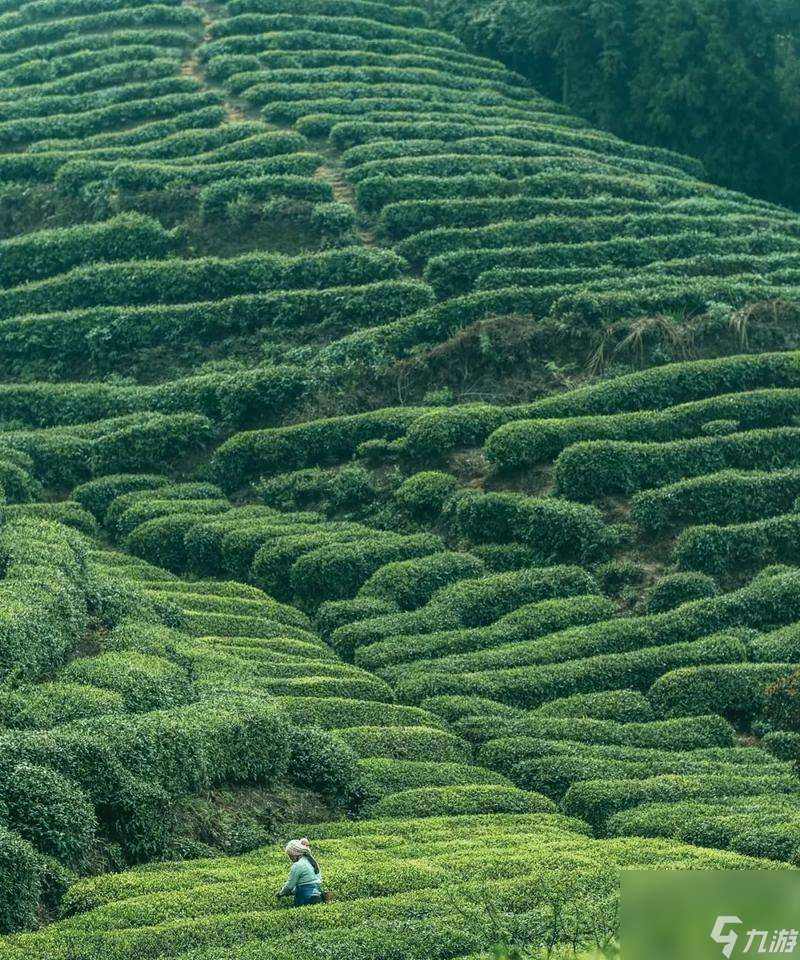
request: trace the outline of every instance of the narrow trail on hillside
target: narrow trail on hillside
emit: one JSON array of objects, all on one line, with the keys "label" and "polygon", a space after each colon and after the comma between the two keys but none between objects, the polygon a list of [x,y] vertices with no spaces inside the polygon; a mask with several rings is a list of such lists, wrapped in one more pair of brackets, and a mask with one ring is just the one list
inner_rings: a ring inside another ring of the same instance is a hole
[{"label": "narrow trail on hillside", "polygon": [[[316,170],[315,177],[330,182],[333,192],[334,200],[339,203],[346,204],[353,208],[358,219],[359,215],[353,184],[347,179],[345,170],[339,159],[329,148],[324,151],[327,160]],[[356,234],[365,246],[379,246],[374,230],[357,221]]]},{"label": "narrow trail on hillside", "polygon": [[181,75],[191,77],[195,79],[206,87],[219,93],[222,98],[222,105],[226,111],[229,121],[233,123],[237,123],[252,119],[260,119],[256,111],[251,111],[249,115],[242,105],[230,99],[226,90],[219,84],[211,82],[207,77],[203,69],[199,56],[199,51],[202,46],[208,43],[213,39],[210,30],[213,20],[209,7],[198,0],[184,0],[185,4],[197,10],[202,16],[203,33],[192,48],[181,66]]},{"label": "narrow trail on hillside", "polygon": [[[200,48],[213,39],[210,29],[214,21],[212,5],[201,0],[184,0],[187,6],[193,7],[202,15],[203,33],[186,57],[181,66],[181,75],[194,78],[206,87],[219,93],[230,123],[238,123],[250,120],[264,122],[258,111],[251,108],[244,102],[232,99],[222,85],[209,80],[203,68],[199,55]],[[348,205],[354,210],[357,220],[355,234],[364,246],[378,246],[379,244],[374,231],[363,223],[358,210],[354,190],[336,153],[326,144],[319,149],[326,159],[314,174],[316,178],[327,182],[331,185],[334,201]]]}]

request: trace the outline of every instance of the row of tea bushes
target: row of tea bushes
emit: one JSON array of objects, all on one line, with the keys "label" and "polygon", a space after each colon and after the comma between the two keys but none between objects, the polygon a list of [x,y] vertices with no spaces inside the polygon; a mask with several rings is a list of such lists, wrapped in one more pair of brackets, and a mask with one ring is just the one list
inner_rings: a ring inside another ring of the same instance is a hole
[{"label": "row of tea bushes", "polygon": [[[97,306],[191,303],[274,290],[321,289],[346,285],[359,286],[375,282],[399,279],[406,268],[404,261],[389,251],[352,248],[291,256],[258,252],[227,259],[209,257],[193,258],[143,259],[141,247],[131,246],[131,258],[115,257],[119,262],[86,262],[98,259],[98,253],[84,253],[79,260],[80,266],[59,270],[57,275],[38,281],[28,280],[23,285],[0,292],[0,314],[4,319],[16,315],[37,314]],[[142,241],[134,237],[134,245]]]},{"label": "row of tea bushes", "polygon": [[[750,868],[759,861],[729,853],[702,850],[673,842],[590,839],[578,822],[552,814],[532,813],[409,819],[388,818],[363,822],[317,825],[315,832],[318,854],[336,880],[340,899],[324,911],[285,911],[270,902],[284,868],[273,851],[222,861],[205,860],[182,870],[171,864],[143,873],[87,881],[75,888],[72,901],[80,912],[41,933],[14,938],[3,945],[3,956],[13,960],[21,956],[61,960],[69,949],[74,960],[174,956],[201,949],[209,956],[243,958],[254,951],[306,958],[323,949],[361,960],[389,950],[428,956],[457,957],[490,947],[496,933],[484,920],[466,920],[452,905],[453,888],[464,898],[488,892],[500,916],[534,922],[543,915],[535,909],[518,913],[518,873],[525,863],[536,872],[536,896],[558,904],[563,915],[578,919],[575,938],[587,947],[613,929],[619,871],[626,867],[681,866],[687,868]],[[375,847],[388,830],[395,837],[392,847],[375,855],[368,890],[360,864],[364,846]],[[424,887],[426,908],[420,917],[419,896]],[[475,850],[482,849],[481,870],[476,870]],[[560,867],[553,867],[553,853],[559,855]],[[243,914],[250,919],[243,931]]]},{"label": "row of tea bushes", "polygon": [[610,835],[665,837],[771,859],[796,862],[800,838],[797,800],[791,796],[757,795],[731,798],[715,803],[712,799],[690,800],[670,804],[646,803],[612,816],[607,824]]}]

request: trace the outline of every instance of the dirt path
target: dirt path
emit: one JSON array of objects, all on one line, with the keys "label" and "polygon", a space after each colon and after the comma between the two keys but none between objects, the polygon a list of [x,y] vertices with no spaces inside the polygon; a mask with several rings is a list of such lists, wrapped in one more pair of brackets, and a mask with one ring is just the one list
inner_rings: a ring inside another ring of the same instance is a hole
[{"label": "dirt path", "polygon": [[[338,158],[331,151],[326,150],[326,161],[316,172],[315,176],[319,179],[325,180],[331,184],[335,202],[349,205],[354,209],[358,218],[358,210],[353,186],[346,176],[345,170]],[[356,227],[356,233],[364,245],[371,246],[379,245],[374,232],[362,223]]]},{"label": "dirt path", "polygon": [[203,31],[202,35],[181,65],[181,75],[192,77],[209,89],[215,90],[223,97],[222,104],[226,111],[230,122],[236,123],[254,119],[260,119],[254,110],[249,117],[244,107],[229,97],[226,90],[219,84],[209,81],[205,74],[198,54],[200,47],[212,40],[210,29],[214,22],[208,5],[204,4],[198,0],[184,0],[187,6],[193,7],[202,15]]},{"label": "dirt path", "polygon": [[[210,28],[214,21],[215,10],[213,4],[199,0],[183,0],[200,12],[203,18],[203,33],[181,65],[181,74],[198,80],[205,87],[220,93],[230,123],[237,123],[254,120],[264,123],[266,128],[276,126],[262,120],[258,111],[248,106],[245,102],[231,98],[223,85],[208,80],[198,54],[201,47],[212,39]],[[335,202],[352,206],[359,221],[355,233],[365,246],[378,246],[378,241],[373,230],[364,225],[357,206],[354,189],[338,156],[329,146],[325,145],[320,151],[325,157],[323,164],[316,170],[315,177],[330,183]]]}]

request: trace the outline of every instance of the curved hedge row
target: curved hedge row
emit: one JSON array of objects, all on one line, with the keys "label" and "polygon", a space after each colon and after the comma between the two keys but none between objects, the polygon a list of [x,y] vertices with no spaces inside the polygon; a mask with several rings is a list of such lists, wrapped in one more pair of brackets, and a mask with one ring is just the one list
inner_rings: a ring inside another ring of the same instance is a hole
[{"label": "curved hedge row", "polygon": [[513,493],[465,493],[455,498],[448,516],[456,533],[473,541],[501,543],[518,541],[532,547],[542,563],[557,560],[584,560],[605,556],[614,543],[613,533],[606,525],[601,513],[593,508],[556,499],[529,497]]},{"label": "curved hedge row", "polygon": [[763,708],[765,690],[777,680],[790,675],[798,668],[790,663],[738,663],[712,666],[690,667],[669,672],[655,682],[647,694],[657,714],[667,717],[676,717],[711,711],[740,720],[749,720],[758,715]]},{"label": "curved hedge row", "polygon": [[566,792],[561,808],[570,815],[579,817],[602,829],[611,816],[640,804],[667,801],[672,803],[685,799],[705,799],[730,798],[765,793],[776,795],[797,793],[797,784],[791,775],[755,777],[704,775],[664,775],[641,779],[626,779],[603,781],[587,781],[575,784]]},{"label": "curved hedge row", "polygon": [[7,287],[49,277],[87,263],[102,261],[127,260],[149,256],[153,258],[163,257],[174,250],[176,239],[174,233],[164,229],[156,219],[134,213],[125,213],[99,224],[83,224],[78,226],[39,231],[0,242],[0,285]]},{"label": "curved hedge row", "polygon": [[631,500],[631,517],[640,528],[649,533],[657,533],[671,526],[682,524],[733,524],[758,520],[777,514],[789,512],[800,493],[800,469],[780,469],[772,471],[750,470],[746,471],[726,470],[705,475],[636,494]]},{"label": "curved hedge row", "polygon": [[703,640],[644,648],[635,651],[568,660],[564,662],[460,674],[410,672],[396,684],[398,695],[407,702],[418,703],[430,697],[445,694],[477,695],[500,700],[513,706],[533,708],[548,700],[574,692],[592,692],[618,687],[648,688],[661,676],[671,670],[688,665],[744,661],[747,654],[741,641],[729,636],[718,636]]},{"label": "curved hedge row", "polygon": [[580,743],[656,749],[662,751],[687,751],[713,747],[733,747],[735,742],[734,729],[721,717],[713,714],[674,719],[624,723],[581,717],[564,717],[546,716],[537,711],[517,718],[501,718],[476,715],[463,718],[455,723],[454,728],[471,742],[484,743],[500,737],[511,742],[516,738],[555,741],[572,741]]},{"label": "curved hedge row", "polygon": [[469,786],[420,788],[402,791],[382,799],[372,809],[375,817],[395,817],[402,818],[448,816],[472,814],[523,813],[555,813],[557,808],[551,800],[538,793],[521,790],[517,788],[478,784]]},{"label": "curved hedge row", "polygon": [[[716,632],[745,627],[757,629],[797,621],[800,602],[797,593],[797,577],[794,571],[759,581],[724,595],[693,601],[661,614],[600,620],[540,637],[525,639],[525,623],[530,615],[523,609],[520,613],[522,639],[510,635],[509,642],[502,643],[507,633],[498,623],[497,644],[481,649],[485,644],[483,635],[478,634],[476,652],[459,654],[440,661],[421,660],[417,666],[409,661],[400,672],[409,674],[409,681],[418,673],[462,669],[466,675],[479,678],[483,674],[467,669],[472,664],[478,669],[486,668],[487,683],[506,659],[516,664],[520,677],[528,667],[531,672],[569,666],[569,661],[600,656],[629,655],[641,650],[700,640]],[[568,690],[554,692],[549,699],[571,693],[589,691]],[[600,613],[613,609],[607,601],[595,608]],[[366,665],[369,656],[365,651],[359,662]],[[536,607],[530,609],[536,623]],[[590,609],[595,605],[589,599]]]},{"label": "curved hedge row", "polygon": [[40,678],[56,669],[75,649],[88,623],[86,552],[85,543],[78,534],[59,524],[37,519],[21,519],[7,522],[0,531],[0,552],[4,573],[0,588],[3,599],[3,621],[0,627],[0,673],[31,679]]},{"label": "curved hedge row", "polygon": [[635,723],[645,723],[654,719],[651,705],[648,699],[640,691],[620,689],[587,694],[577,694],[545,702],[536,711],[537,715],[549,717],[573,717],[612,721],[624,724]]},{"label": "curved hedge row", "polygon": [[800,513],[793,513],[748,523],[725,526],[708,525],[693,527],[681,533],[675,544],[674,559],[680,567],[712,573],[725,573],[776,563],[795,564],[800,556],[798,537],[800,530]]},{"label": "curved hedge row", "polygon": [[337,649],[352,649],[395,635],[431,634],[437,630],[485,626],[523,605],[554,597],[578,595],[596,591],[596,585],[592,577],[579,567],[557,566],[529,569],[493,575],[484,578],[464,580],[438,591],[427,604],[415,611],[400,613],[348,625],[335,631],[330,640]]},{"label": "curved hedge row", "polygon": [[[368,669],[380,669],[395,677],[410,669],[442,671],[454,669],[491,667],[496,664],[513,664],[516,655],[523,654],[529,647],[536,648],[536,640],[562,630],[608,620],[615,616],[617,609],[613,602],[597,595],[570,594],[566,597],[525,603],[488,626],[435,631],[416,634],[399,634],[356,648],[355,661]],[[340,641],[342,637],[335,637],[334,642]]]},{"label": "curved hedge row", "polygon": [[27,282],[21,287],[0,291],[0,317],[44,313],[96,306],[165,304],[198,302],[273,290],[357,286],[378,281],[399,279],[404,270],[405,262],[389,251],[347,248],[293,256],[257,252],[228,259],[209,257],[190,259],[171,258],[152,260],[114,258],[123,262],[80,264],[63,275],[33,282],[26,276]]},{"label": "curved hedge row", "polygon": [[516,420],[500,427],[490,435],[484,447],[487,458],[501,470],[515,469],[538,464],[555,458],[566,448],[580,441],[597,440],[615,440],[653,442],[674,441],[698,436],[710,422],[725,419],[735,421],[738,430],[791,425],[800,408],[800,391],[793,389],[772,389],[723,395],[659,410],[602,416],[531,420]]},{"label": "curved hedge row", "polygon": [[360,588],[358,597],[375,598],[386,601],[402,611],[414,610],[427,603],[438,590],[461,580],[478,578],[485,573],[485,565],[481,560],[467,553],[439,552],[426,557],[388,563],[375,572]]},{"label": "curved hedge row", "polygon": [[411,422],[424,413],[430,413],[430,408],[399,407],[348,416],[342,416],[264,431],[238,434],[221,445],[217,450],[211,464],[213,475],[227,489],[234,489],[257,477],[318,464],[333,460],[341,461],[350,457],[360,443],[372,439],[394,439],[403,434]]},{"label": "curved hedge row", "polygon": [[791,466],[800,460],[800,430],[796,427],[778,427],[773,429],[753,430],[730,436],[714,436],[658,443],[604,440],[578,442],[559,455],[554,466],[554,476],[559,492],[579,500],[614,494],[629,494],[645,488],[658,487],[687,478],[731,468],[745,469],[754,463],[768,462],[777,467]]}]

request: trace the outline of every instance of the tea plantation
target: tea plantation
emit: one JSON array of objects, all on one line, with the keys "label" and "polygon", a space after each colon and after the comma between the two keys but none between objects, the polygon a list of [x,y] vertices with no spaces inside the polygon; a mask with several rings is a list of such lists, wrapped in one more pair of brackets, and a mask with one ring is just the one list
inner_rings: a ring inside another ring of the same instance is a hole
[{"label": "tea plantation", "polygon": [[[697,160],[602,133],[440,28],[424,0],[1,0],[0,22],[0,960],[486,960],[499,943],[583,957],[616,937],[619,877],[625,868],[760,869],[800,865],[800,214],[711,184]],[[274,898],[288,869],[281,848],[291,836],[309,836],[333,901],[299,911]]]}]

